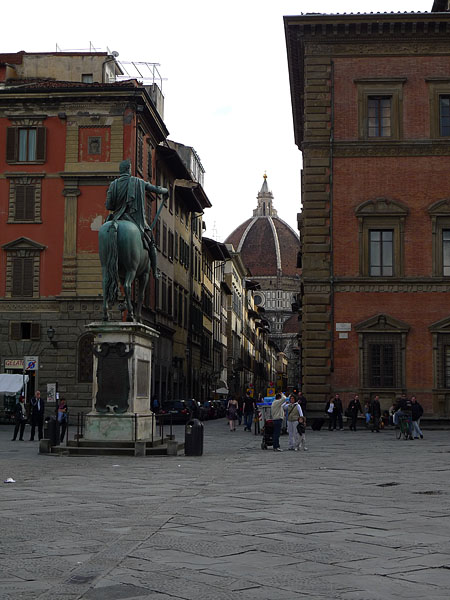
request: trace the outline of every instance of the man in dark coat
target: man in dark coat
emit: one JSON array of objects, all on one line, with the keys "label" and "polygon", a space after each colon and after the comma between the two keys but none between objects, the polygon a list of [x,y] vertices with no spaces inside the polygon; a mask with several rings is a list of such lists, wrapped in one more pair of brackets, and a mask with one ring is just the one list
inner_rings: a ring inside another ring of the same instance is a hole
[{"label": "man in dark coat", "polygon": [[374,432],[374,431],[379,432],[380,421],[381,413],[381,408],[378,394],[373,399],[371,403],[370,410],[372,417],[373,422],[372,423],[372,427],[371,431]]},{"label": "man in dark coat", "polygon": [[23,442],[23,437],[25,426],[27,420],[25,407],[24,402],[24,397],[25,396],[21,395],[19,401],[14,408],[14,415],[15,427],[13,436],[12,441],[15,441],[20,430],[19,440]]},{"label": "man in dark coat", "polygon": [[358,413],[362,413],[362,408],[360,403],[359,396],[356,394],[349,404],[347,410],[349,418],[351,419],[350,424],[350,430],[356,431],[356,425]]},{"label": "man in dark coat", "polygon": [[336,393],[334,398],[335,414],[336,424],[339,429],[339,430],[343,430],[343,417],[342,419],[343,411],[343,407],[342,402],[338,393]]},{"label": "man in dark coat", "polygon": [[302,410],[304,416],[306,416],[307,399],[306,398],[303,394],[304,393],[300,390],[297,397],[298,399],[298,403],[299,403]]},{"label": "man in dark coat", "polygon": [[30,403],[31,407],[31,430],[30,441],[34,441],[35,433],[36,425],[38,429],[38,438],[40,441],[43,437],[43,428],[45,408],[45,403],[41,395],[39,389],[31,399]]}]

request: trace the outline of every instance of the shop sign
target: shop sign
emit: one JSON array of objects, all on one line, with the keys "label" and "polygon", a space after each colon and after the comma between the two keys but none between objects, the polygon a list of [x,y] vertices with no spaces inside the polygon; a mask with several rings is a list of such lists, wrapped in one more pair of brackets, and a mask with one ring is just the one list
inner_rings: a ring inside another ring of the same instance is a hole
[{"label": "shop sign", "polygon": [[24,369],[27,371],[37,371],[38,369],[38,356],[25,356],[24,359]]},{"label": "shop sign", "polygon": [[24,363],[23,359],[5,359],[5,369],[19,369],[23,370],[23,367]]}]

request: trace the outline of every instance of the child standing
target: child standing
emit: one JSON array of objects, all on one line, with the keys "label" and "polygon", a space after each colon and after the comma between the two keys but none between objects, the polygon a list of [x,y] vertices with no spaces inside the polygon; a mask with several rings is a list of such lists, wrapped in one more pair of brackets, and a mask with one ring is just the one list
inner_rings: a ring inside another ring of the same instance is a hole
[{"label": "child standing", "polygon": [[300,440],[299,444],[296,449],[299,450],[303,449],[305,451],[309,450],[306,446],[306,437],[305,433],[306,429],[306,418],[303,416],[298,418],[297,431],[299,435]]}]

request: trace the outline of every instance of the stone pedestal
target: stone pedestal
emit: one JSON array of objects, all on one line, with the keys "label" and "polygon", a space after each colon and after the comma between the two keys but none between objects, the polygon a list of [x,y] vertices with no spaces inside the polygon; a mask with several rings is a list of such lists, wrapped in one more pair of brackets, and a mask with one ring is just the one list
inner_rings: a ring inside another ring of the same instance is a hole
[{"label": "stone pedestal", "polygon": [[94,441],[131,441],[151,439],[155,422],[150,407],[152,355],[154,341],[159,336],[155,330],[141,323],[116,322],[95,322],[87,325],[87,329],[94,334],[94,351],[92,401],[92,411],[85,416],[84,439]]}]

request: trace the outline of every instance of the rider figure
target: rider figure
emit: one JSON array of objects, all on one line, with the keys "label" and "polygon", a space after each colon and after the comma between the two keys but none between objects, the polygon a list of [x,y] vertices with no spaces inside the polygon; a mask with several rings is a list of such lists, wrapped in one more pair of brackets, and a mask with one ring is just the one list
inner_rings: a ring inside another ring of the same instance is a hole
[{"label": "rider figure", "polygon": [[114,180],[110,185],[107,192],[106,208],[112,212],[106,220],[116,222],[120,220],[127,220],[132,222],[138,227],[142,237],[143,244],[149,253],[152,270],[155,277],[158,277],[156,262],[156,247],[152,232],[147,222],[145,212],[145,192],[155,192],[164,196],[170,195],[166,188],[155,186],[137,177],[131,175],[131,164],[130,160],[125,160],[120,163],[119,170],[119,178]]}]

